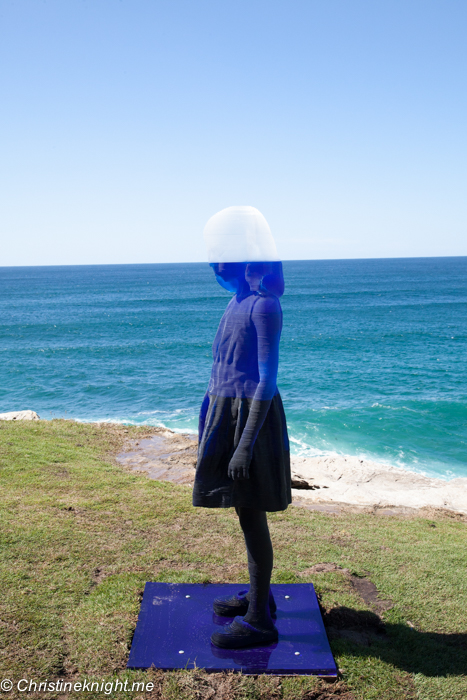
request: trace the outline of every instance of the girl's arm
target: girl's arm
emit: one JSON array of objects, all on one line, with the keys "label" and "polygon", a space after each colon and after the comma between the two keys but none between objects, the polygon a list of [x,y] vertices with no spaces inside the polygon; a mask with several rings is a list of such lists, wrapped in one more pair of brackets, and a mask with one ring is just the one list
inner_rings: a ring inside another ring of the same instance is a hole
[{"label": "girl's arm", "polygon": [[253,307],[252,318],[257,332],[258,354],[258,364],[260,380],[250,407],[248,418],[240,440],[228,467],[228,475],[233,479],[244,479],[249,478],[249,468],[253,452],[254,443],[267,415],[272,399],[276,392],[279,354],[279,344],[282,325],[282,314],[280,304],[276,297],[260,297]]}]

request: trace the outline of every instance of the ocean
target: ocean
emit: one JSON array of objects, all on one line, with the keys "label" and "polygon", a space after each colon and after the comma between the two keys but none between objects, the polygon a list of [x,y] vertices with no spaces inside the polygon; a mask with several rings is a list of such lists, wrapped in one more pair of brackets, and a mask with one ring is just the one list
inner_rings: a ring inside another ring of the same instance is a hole
[{"label": "ocean", "polygon": [[[467,257],[402,259],[293,261],[283,263],[286,288],[282,303],[284,318],[278,384],[284,403],[293,453],[303,455],[353,455],[443,478],[467,475]],[[0,268],[0,412],[31,409],[46,419],[61,417],[84,421],[114,421],[132,424],[162,425],[180,431],[196,431],[198,410],[207,387],[211,363],[211,344],[230,294],[218,286],[207,263]]]}]

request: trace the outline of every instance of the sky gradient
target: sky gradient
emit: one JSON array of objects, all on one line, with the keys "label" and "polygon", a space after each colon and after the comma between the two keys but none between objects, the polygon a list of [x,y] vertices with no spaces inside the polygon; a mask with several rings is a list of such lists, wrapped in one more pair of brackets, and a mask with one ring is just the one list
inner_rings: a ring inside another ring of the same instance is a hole
[{"label": "sky gradient", "polygon": [[241,204],[257,206],[268,219],[282,259],[351,258],[467,255],[467,4],[462,0],[357,0],[237,1],[212,0],[0,0],[0,197],[0,266],[20,265],[134,263],[201,261],[207,259],[201,232],[210,215],[227,206]]}]

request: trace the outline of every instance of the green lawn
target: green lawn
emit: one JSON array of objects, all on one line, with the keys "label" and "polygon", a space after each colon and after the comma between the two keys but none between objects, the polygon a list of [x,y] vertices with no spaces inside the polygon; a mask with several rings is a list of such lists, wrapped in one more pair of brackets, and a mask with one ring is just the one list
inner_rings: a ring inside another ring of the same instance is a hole
[{"label": "green lawn", "polygon": [[[333,651],[343,678],[334,685],[308,678],[243,677],[238,674],[206,674],[202,672],[136,672],[124,670],[146,580],[177,582],[246,582],[247,574],[244,547],[234,510],[193,509],[189,488],[153,481],[122,469],[111,458],[126,439],[149,432],[143,428],[78,423],[56,420],[24,423],[0,422],[1,551],[0,648],[0,678],[77,682],[85,679],[98,681],[153,681],[153,692],[117,692],[111,697],[156,698],[262,698],[368,700],[376,699],[463,700],[467,697],[467,519],[439,513],[430,519],[389,517],[360,514],[330,515],[294,507],[269,517],[275,552],[274,582],[302,582],[310,579],[305,571],[318,563],[331,562],[349,571],[316,572],[310,576],[321,599]],[[53,698],[66,697],[67,693],[27,693],[14,690],[3,697]],[[378,588],[379,598],[365,604],[365,589],[357,584],[366,579]],[[78,698],[104,698],[104,691],[72,692]]]}]

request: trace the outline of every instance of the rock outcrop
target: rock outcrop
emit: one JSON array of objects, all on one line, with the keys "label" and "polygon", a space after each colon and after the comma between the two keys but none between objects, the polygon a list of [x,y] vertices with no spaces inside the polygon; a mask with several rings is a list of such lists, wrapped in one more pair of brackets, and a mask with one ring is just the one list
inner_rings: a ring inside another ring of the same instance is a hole
[{"label": "rock outcrop", "polygon": [[0,420],[38,420],[40,419],[39,415],[35,412],[31,410],[27,410],[23,411],[18,411],[14,412],[0,413]]},{"label": "rock outcrop", "polygon": [[427,507],[446,509],[467,514],[467,478],[461,477],[449,480],[434,478],[400,468],[377,463],[350,456],[320,457],[308,458],[293,456],[292,461],[292,471],[299,474],[302,482],[308,482],[309,486],[299,486],[300,490],[293,488],[293,496],[309,503],[332,503],[366,507],[422,508]]}]

